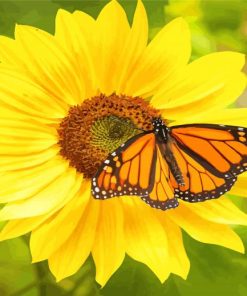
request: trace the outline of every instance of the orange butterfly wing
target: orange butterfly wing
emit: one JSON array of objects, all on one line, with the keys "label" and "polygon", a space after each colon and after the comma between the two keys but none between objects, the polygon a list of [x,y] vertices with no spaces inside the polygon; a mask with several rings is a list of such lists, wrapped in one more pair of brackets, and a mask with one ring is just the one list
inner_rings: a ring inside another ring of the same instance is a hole
[{"label": "orange butterfly wing", "polygon": [[163,158],[159,149],[156,143],[155,133],[151,132],[142,134],[136,135],[121,146],[117,150],[110,154],[101,166],[92,181],[92,193],[95,198],[100,199],[107,199],[115,196],[130,195],[135,195],[139,196],[147,203],[154,207],[164,209],[177,206],[178,202],[174,197],[174,190],[171,184],[168,166]]},{"label": "orange butterfly wing", "polygon": [[203,124],[195,124],[193,125],[176,126],[171,129],[171,135],[175,141],[172,141],[171,148],[175,158],[181,170],[185,182],[185,186],[180,186],[176,189],[175,196],[190,202],[194,202],[203,201],[208,199],[217,198],[231,189],[237,178],[237,175],[247,170],[247,144],[246,137],[247,129],[240,127],[226,126]]},{"label": "orange butterfly wing", "polygon": [[[173,208],[178,206],[177,198],[192,202],[197,202],[204,201],[208,199],[217,198],[231,189],[236,180],[237,175],[247,170],[247,143],[246,139],[247,129],[240,127],[227,126],[203,124],[195,124],[172,127],[169,132],[168,140],[161,145],[157,145],[156,136],[153,131],[137,135],[132,138],[112,153],[99,169],[95,177],[92,181],[92,192],[95,198],[104,199],[116,196],[127,195],[135,195],[139,196],[147,203],[154,207],[162,209]],[[171,159],[167,162],[168,152],[172,154],[182,175],[184,181],[184,185],[178,181],[181,176],[177,176],[177,182],[171,171]]]},{"label": "orange butterfly wing", "polygon": [[162,155],[162,153],[158,145],[156,145],[157,157],[155,165],[154,176],[155,176],[154,180],[154,184],[153,184],[151,189],[149,195],[141,197],[145,202],[149,204],[153,207],[164,210],[177,207],[179,204],[177,200],[174,196],[174,188],[178,187],[173,175],[167,163]]},{"label": "orange butterfly wing", "polygon": [[152,172],[156,158],[155,147],[155,137],[153,133],[148,133],[146,134],[139,134],[133,137],[108,156],[108,157],[101,166],[92,181],[92,192],[95,198],[103,199],[123,195],[137,195],[142,196],[148,194],[148,189],[153,181],[154,177],[152,176]]}]

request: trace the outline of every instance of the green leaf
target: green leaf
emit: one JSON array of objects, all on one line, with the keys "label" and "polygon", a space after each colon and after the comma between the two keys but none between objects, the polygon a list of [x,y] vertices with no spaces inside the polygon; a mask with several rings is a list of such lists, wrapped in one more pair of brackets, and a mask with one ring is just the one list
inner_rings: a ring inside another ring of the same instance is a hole
[{"label": "green leaf", "polygon": [[14,27],[16,23],[19,24],[31,25],[45,30],[52,33],[54,32],[55,25],[54,20],[56,13],[59,8],[57,4],[53,3],[49,0],[35,1],[11,0],[6,1],[0,1],[0,35],[4,35],[12,37],[14,36]]},{"label": "green leaf", "polygon": [[[38,289],[36,285],[37,279],[34,267],[31,263],[30,253],[26,244],[21,238],[17,238],[12,240],[6,241],[0,243],[0,295],[11,295],[27,286],[30,286],[30,290],[26,291],[25,296],[34,296],[38,295]],[[35,283],[35,285],[32,284]]]},{"label": "green leaf", "polygon": [[240,0],[227,0],[229,1],[219,0],[209,1],[205,0],[201,0],[201,8],[203,11],[203,20],[206,25],[214,32],[226,29],[227,28],[231,30],[237,30],[243,20],[245,14],[244,7],[244,1]]}]

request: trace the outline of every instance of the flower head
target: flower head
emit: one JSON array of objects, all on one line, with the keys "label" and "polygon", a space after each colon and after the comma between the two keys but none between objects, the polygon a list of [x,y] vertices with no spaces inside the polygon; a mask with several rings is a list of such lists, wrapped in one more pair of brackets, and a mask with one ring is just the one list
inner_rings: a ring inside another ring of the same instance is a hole
[{"label": "flower head", "polygon": [[[176,210],[163,212],[150,207],[137,198],[128,196],[102,201],[96,200],[91,196],[90,180],[107,154],[134,135],[138,128],[149,129],[152,117],[162,114],[170,125],[199,122],[247,125],[246,109],[225,109],[241,94],[247,81],[241,70],[244,64],[244,56],[238,53],[222,52],[211,54],[190,63],[190,39],[188,27],[183,19],[177,18],[167,25],[148,43],[148,26],[146,13],[142,2],[138,1],[131,27],[124,11],[118,2],[112,0],[103,9],[96,20],[81,11],[70,13],[59,9],[56,19],[56,31],[54,36],[33,27],[17,25],[15,29],[15,40],[4,37],[0,37],[0,102],[1,106],[0,121],[1,144],[0,148],[1,176],[0,202],[6,203],[0,213],[1,220],[9,220],[0,235],[2,240],[19,236],[31,232],[30,245],[33,261],[48,260],[50,268],[56,279],[60,280],[75,273],[91,253],[96,265],[96,280],[103,286],[121,264],[126,254],[150,267],[162,282],[173,272],[186,279],[189,269],[189,260],[184,249],[181,228],[201,242],[220,245],[240,252],[244,251],[241,240],[228,224],[247,224],[247,217],[226,197],[199,204],[189,204],[182,202]],[[244,196],[245,192],[246,173],[240,177],[232,192]]]}]

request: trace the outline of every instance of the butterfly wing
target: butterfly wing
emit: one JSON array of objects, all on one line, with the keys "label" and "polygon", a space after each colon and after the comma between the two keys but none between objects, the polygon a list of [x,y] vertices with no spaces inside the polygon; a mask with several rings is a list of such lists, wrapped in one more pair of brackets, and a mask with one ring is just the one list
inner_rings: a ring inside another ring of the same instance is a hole
[{"label": "butterfly wing", "polygon": [[92,181],[92,192],[95,198],[104,199],[116,196],[127,195],[135,195],[142,196],[147,195],[154,182],[154,175],[153,173],[156,160],[155,137],[153,133],[143,133],[135,136],[119,147],[118,149],[111,153],[101,166]]},{"label": "butterfly wing", "polygon": [[175,196],[190,202],[196,202],[218,197],[230,190],[237,178],[237,175],[247,170],[247,144],[246,137],[247,129],[242,127],[202,124],[196,124],[192,125],[185,125],[172,127],[170,133],[172,137],[172,151],[178,163],[183,175],[185,186],[179,186],[175,190]]},{"label": "butterfly wing", "polygon": [[148,195],[141,197],[144,201],[152,206],[152,207],[164,210],[177,207],[179,204],[176,197],[174,197],[174,190],[177,186],[177,184],[169,166],[163,155],[163,150],[162,152],[159,146],[160,145],[156,145],[156,149],[157,153],[154,174],[154,182],[150,191]]},{"label": "butterfly wing", "polygon": [[164,209],[175,207],[179,204],[174,197],[174,190],[169,179],[169,169],[167,164],[162,157],[159,147],[156,144],[156,139],[153,132],[146,132],[148,133],[139,134],[133,137],[109,155],[99,169],[92,181],[92,193],[95,198],[100,199],[107,199],[115,196],[130,195],[140,196],[143,200],[151,206]]}]

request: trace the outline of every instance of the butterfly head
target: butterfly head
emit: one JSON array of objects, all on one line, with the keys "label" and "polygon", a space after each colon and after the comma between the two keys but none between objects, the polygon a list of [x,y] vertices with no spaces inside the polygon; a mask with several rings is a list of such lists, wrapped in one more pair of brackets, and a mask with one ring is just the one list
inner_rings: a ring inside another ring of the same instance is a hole
[{"label": "butterfly head", "polygon": [[169,128],[165,125],[164,121],[160,118],[154,118],[152,121],[153,126],[154,128],[154,132],[159,138],[162,142],[167,141],[167,137],[169,130]]}]

